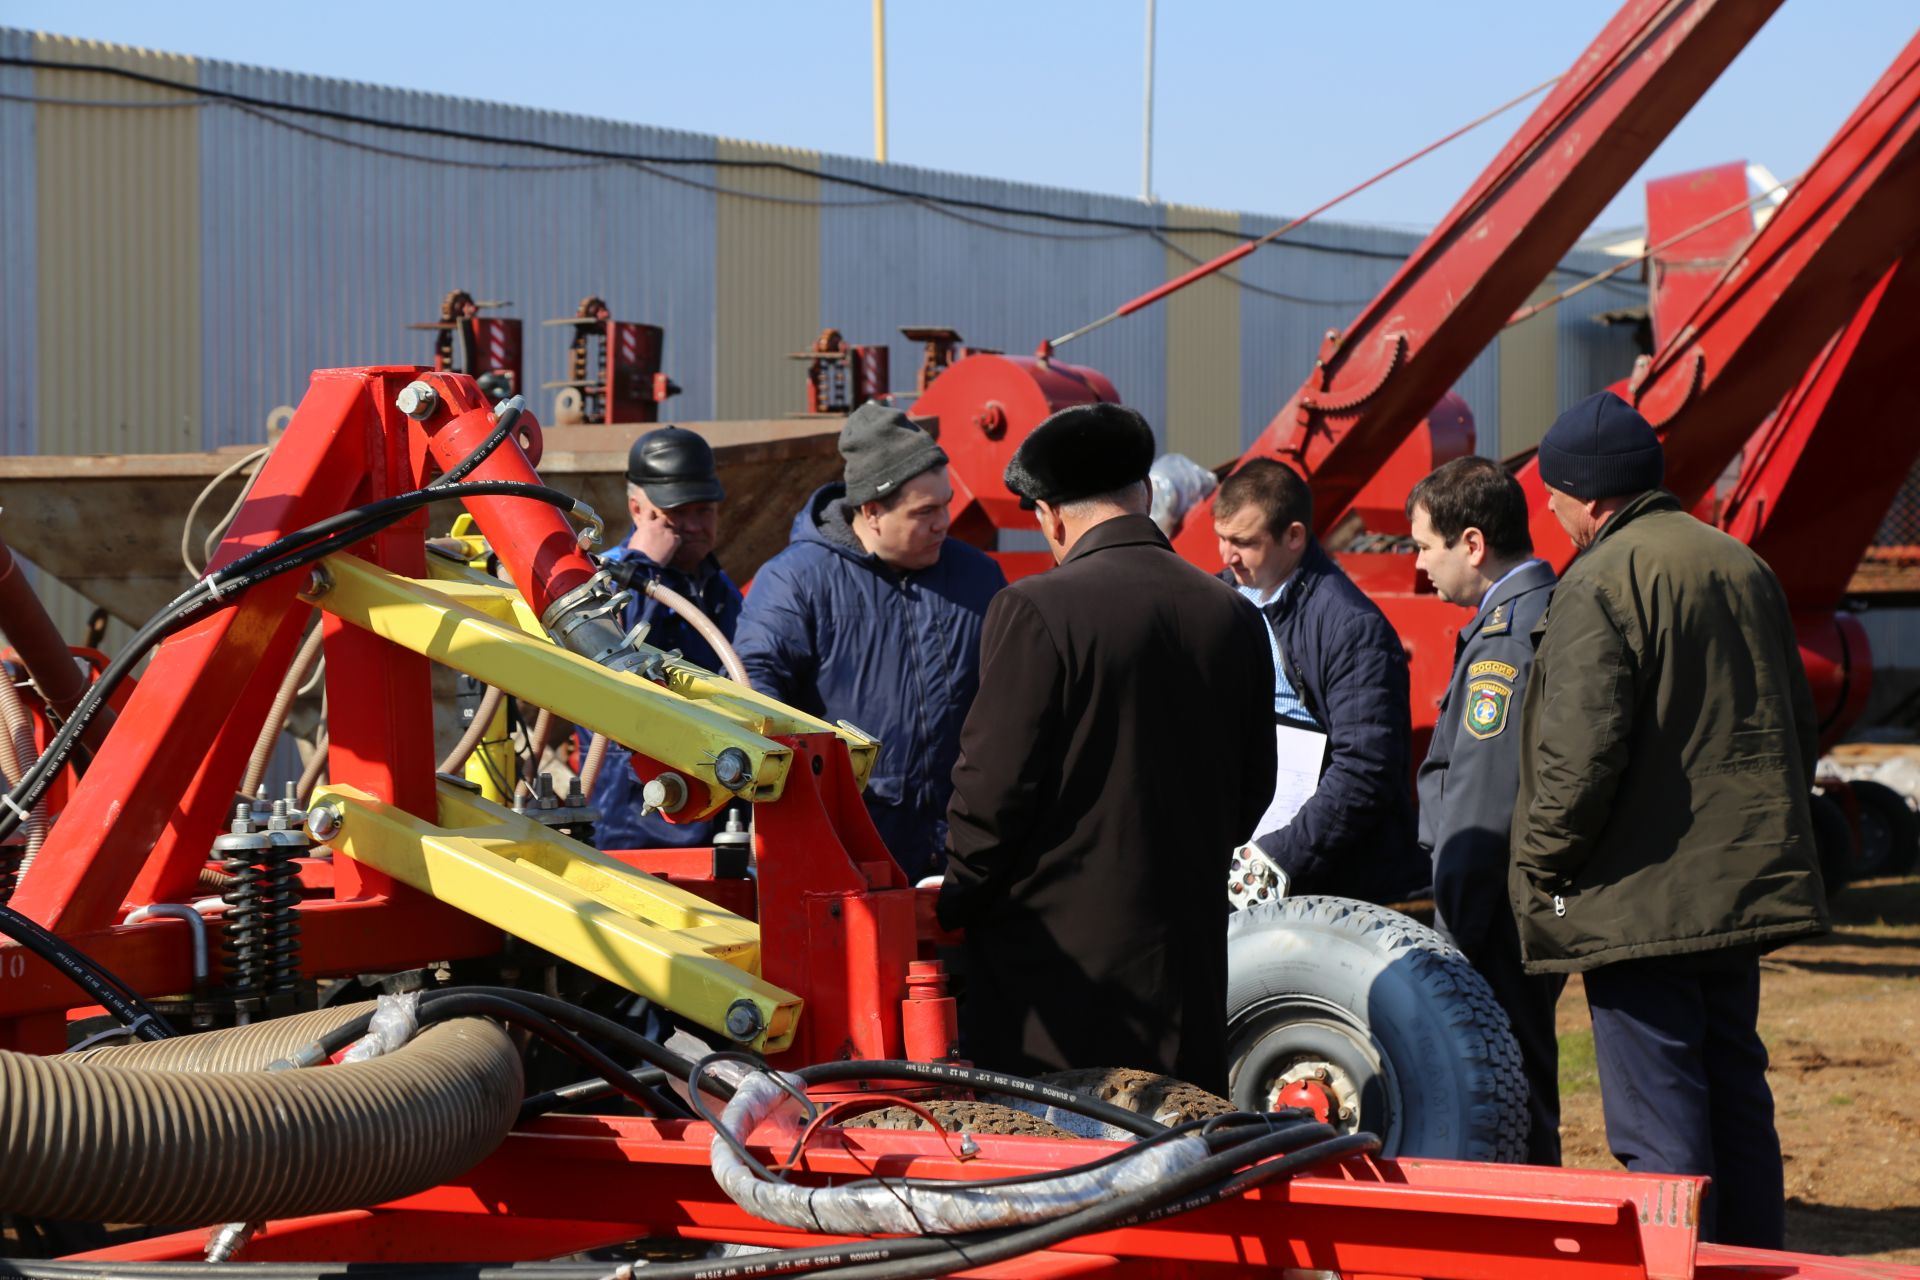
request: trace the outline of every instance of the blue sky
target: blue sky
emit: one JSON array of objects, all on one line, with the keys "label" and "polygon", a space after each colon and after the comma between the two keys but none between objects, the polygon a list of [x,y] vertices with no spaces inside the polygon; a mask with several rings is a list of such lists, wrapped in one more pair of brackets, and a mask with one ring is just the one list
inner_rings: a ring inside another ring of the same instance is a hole
[{"label": "blue sky", "polygon": [[[588,4],[339,2],[321,5],[113,0],[4,0],[0,21],[8,25],[332,76],[863,156],[872,154],[869,0]],[[1341,4],[1159,0],[1154,189],[1162,200],[1287,215],[1313,205],[1515,94],[1566,69],[1617,8],[1610,0],[1388,0]],[[1132,196],[1140,192],[1143,0],[892,0],[888,7],[890,158],[896,162]],[[1760,161],[1784,179],[1804,167],[1920,25],[1920,0],[1789,0],[1654,156],[1641,178],[1737,159]],[[1332,217],[1423,229],[1438,220],[1525,116],[1517,110],[1343,206]],[[1643,219],[1638,178],[1602,212],[1597,227],[1630,227]]]}]

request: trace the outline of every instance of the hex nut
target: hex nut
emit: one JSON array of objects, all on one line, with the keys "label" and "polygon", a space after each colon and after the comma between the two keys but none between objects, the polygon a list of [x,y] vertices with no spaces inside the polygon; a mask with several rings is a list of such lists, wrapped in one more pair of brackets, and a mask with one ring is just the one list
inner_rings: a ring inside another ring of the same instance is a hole
[{"label": "hex nut", "polygon": [[751,782],[751,762],[746,752],[737,747],[728,747],[721,751],[714,759],[714,769],[716,780],[729,791],[737,793]]},{"label": "hex nut", "polygon": [[729,1008],[725,1018],[725,1028],[729,1036],[738,1041],[748,1041],[758,1034],[762,1026],[761,1014],[757,1006],[747,999],[736,1000]]}]

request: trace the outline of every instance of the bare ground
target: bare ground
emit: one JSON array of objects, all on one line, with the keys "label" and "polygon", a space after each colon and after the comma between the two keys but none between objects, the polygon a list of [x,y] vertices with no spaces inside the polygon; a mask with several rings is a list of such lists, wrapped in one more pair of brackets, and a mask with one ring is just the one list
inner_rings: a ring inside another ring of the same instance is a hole
[{"label": "bare ground", "polygon": [[[1769,1074],[1786,1164],[1788,1249],[1920,1264],[1920,878],[1870,881],[1844,890],[1834,902],[1835,930],[1827,938],[1778,950],[1763,959],[1761,1029],[1773,1061]],[[1590,1168],[1618,1167],[1606,1148],[1587,1008],[1577,978],[1558,1007],[1565,1163]]]}]

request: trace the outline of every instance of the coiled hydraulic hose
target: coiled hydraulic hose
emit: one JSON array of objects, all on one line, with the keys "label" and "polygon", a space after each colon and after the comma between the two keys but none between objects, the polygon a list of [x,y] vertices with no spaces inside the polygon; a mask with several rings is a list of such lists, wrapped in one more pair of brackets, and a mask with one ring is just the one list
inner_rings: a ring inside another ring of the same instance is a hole
[{"label": "coiled hydraulic hose", "polygon": [[37,1217],[185,1225],[268,1219],[361,1207],[422,1190],[462,1173],[490,1153],[508,1133],[520,1106],[524,1084],[520,1058],[509,1036],[493,1022],[466,1017],[428,1027],[406,1045],[373,1060],[302,1070],[261,1070],[325,1023],[353,1017],[345,1008],[285,1021],[299,1025],[260,1024],[226,1032],[52,1058],[0,1051],[0,1211]]}]

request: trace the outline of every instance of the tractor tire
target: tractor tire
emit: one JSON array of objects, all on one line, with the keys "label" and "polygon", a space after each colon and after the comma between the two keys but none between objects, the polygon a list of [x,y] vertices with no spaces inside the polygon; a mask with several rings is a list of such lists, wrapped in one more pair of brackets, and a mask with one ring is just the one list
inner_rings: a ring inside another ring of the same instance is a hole
[{"label": "tractor tire", "polygon": [[1826,893],[1830,898],[1849,882],[1857,856],[1853,832],[1841,803],[1832,796],[1816,790],[1810,799],[1810,811],[1820,869]]},{"label": "tractor tire", "polygon": [[[918,1104],[936,1118],[940,1126],[950,1133],[962,1131],[976,1135],[1010,1135],[1068,1139],[1075,1136],[1034,1115],[998,1104],[974,1101],[934,1100]],[[839,1122],[842,1128],[864,1128],[906,1131],[930,1131],[931,1127],[923,1116],[906,1107],[896,1105],[865,1112]]]},{"label": "tractor tire", "polygon": [[1240,1110],[1232,1102],[1171,1076],[1130,1068],[1086,1068],[1052,1072],[1038,1078],[1041,1082],[1104,1101],[1171,1127],[1192,1120],[1213,1118]]},{"label": "tractor tire", "polygon": [[1385,1155],[1518,1163],[1524,1161],[1530,1121],[1519,1048],[1489,987],[1464,956],[1435,931],[1385,907],[1347,899],[1310,896],[1263,904],[1231,916],[1228,927],[1230,1096],[1238,1108],[1255,1112],[1277,1109],[1282,1088],[1318,1090],[1337,1129],[1377,1134]]},{"label": "tractor tire", "polygon": [[1849,782],[1858,810],[1860,850],[1853,869],[1855,879],[1902,875],[1911,870],[1920,851],[1920,820],[1901,794],[1890,787],[1868,780]]}]

